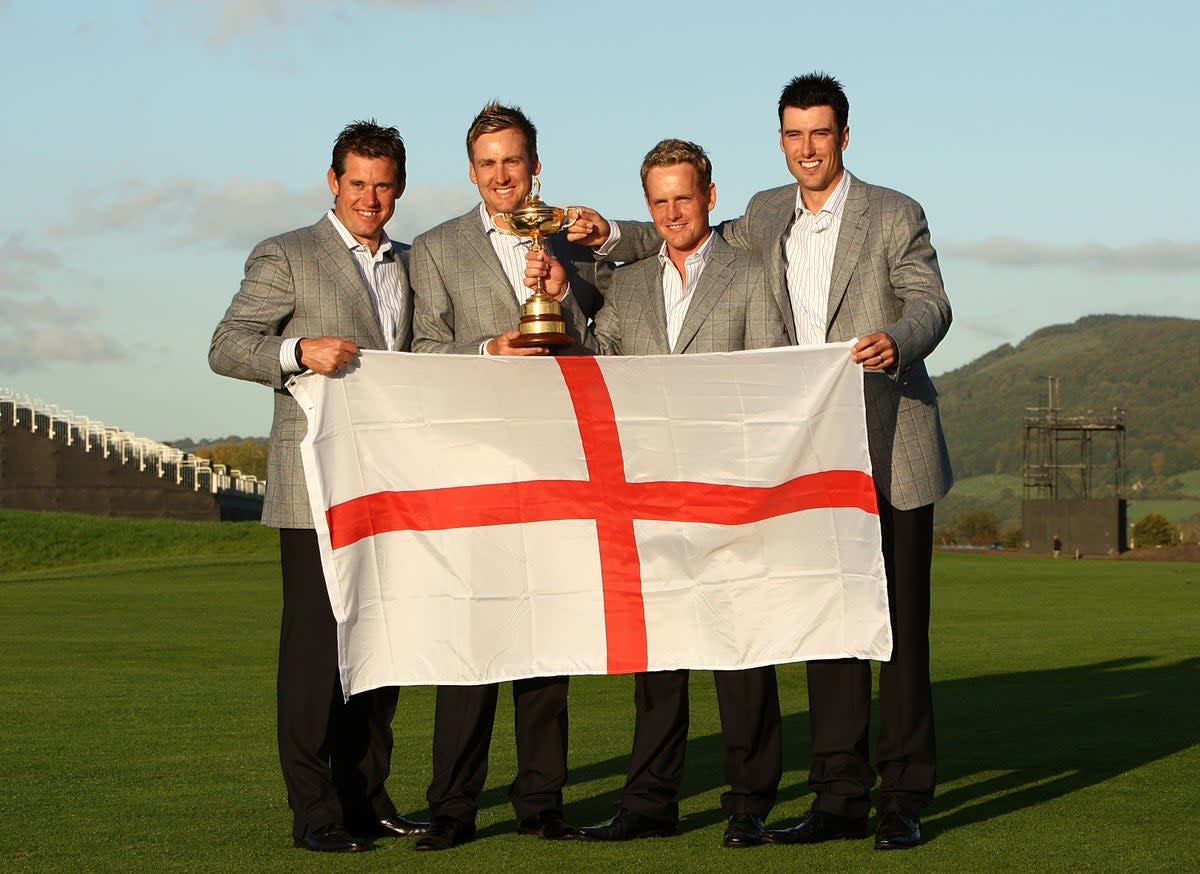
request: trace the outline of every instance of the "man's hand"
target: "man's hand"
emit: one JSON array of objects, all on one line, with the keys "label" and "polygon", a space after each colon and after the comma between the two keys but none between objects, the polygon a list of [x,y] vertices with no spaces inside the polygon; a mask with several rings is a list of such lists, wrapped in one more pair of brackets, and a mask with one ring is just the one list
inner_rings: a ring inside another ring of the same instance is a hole
[{"label": "man's hand", "polygon": [[487,354],[492,355],[526,356],[533,355],[544,355],[550,353],[546,347],[515,347],[511,345],[513,340],[521,336],[519,331],[507,331],[488,341],[486,348]]},{"label": "man's hand", "polygon": [[328,336],[313,338],[302,338],[298,344],[299,357],[302,366],[322,375],[332,375],[345,368],[360,351],[356,344],[346,339]]},{"label": "man's hand", "polygon": [[524,284],[531,289],[536,289],[538,277],[545,281],[545,291],[557,301],[561,301],[565,296],[567,289],[567,274],[560,262],[544,250],[540,251],[528,250]]},{"label": "man's hand", "polygon": [[896,364],[898,360],[898,351],[892,337],[885,332],[880,331],[869,334],[861,338],[851,350],[852,361],[863,364],[865,370],[872,371],[882,371]]},{"label": "man's hand", "polygon": [[573,206],[568,209],[577,216],[573,224],[567,230],[567,240],[592,248],[599,247],[607,241],[610,234],[609,222],[597,211],[583,206]]}]

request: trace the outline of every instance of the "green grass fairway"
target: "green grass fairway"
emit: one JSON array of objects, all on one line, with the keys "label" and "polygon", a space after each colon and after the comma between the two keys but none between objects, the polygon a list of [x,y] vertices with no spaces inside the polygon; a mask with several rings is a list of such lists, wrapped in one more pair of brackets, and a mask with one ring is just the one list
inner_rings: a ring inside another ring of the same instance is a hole
[{"label": "green grass fairway", "polygon": [[[446,853],[416,855],[407,841],[389,841],[357,856],[333,857],[295,850],[274,747],[273,683],[279,602],[277,559],[269,536],[257,554],[100,562],[80,568],[6,573],[0,577],[3,724],[0,728],[0,870],[19,872],[507,872],[1132,872],[1197,870],[1196,816],[1200,806],[1200,565],[941,554],[936,557],[934,641],[941,789],[924,820],[927,843],[912,852],[876,854],[869,840],[804,847],[720,848],[720,744],[712,679],[701,672],[693,677],[693,720],[681,836],[615,845],[546,842],[516,835],[505,791],[514,769],[510,703],[503,696],[476,842]],[[632,731],[631,679],[587,677],[572,681],[570,819],[585,824],[607,818],[617,802]],[[402,690],[390,790],[404,813],[422,814],[430,766],[432,690]],[[788,768],[772,822],[792,822],[806,810],[807,704],[802,666],[781,667]]]}]

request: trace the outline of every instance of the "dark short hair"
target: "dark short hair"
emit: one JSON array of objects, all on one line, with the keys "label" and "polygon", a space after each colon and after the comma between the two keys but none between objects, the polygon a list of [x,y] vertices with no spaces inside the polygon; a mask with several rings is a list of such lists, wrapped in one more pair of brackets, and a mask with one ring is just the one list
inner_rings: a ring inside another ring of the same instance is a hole
[{"label": "dark short hair", "polygon": [[706,190],[711,183],[712,169],[710,160],[701,146],[679,139],[668,138],[661,141],[647,153],[642,163],[640,173],[644,193],[648,174],[652,168],[689,164],[695,168],[701,188]]},{"label": "dark short hair", "polygon": [[823,72],[814,72],[809,74],[795,77],[784,87],[779,100],[778,113],[782,125],[784,110],[789,107],[803,109],[826,105],[831,107],[834,111],[839,131],[845,129],[848,123],[849,104],[842,85],[837,79]]},{"label": "dark short hair", "polygon": [[340,133],[333,147],[331,167],[338,179],[344,174],[347,156],[352,153],[367,158],[391,158],[396,164],[398,181],[402,183],[406,180],[406,151],[404,143],[397,129],[393,127],[382,127],[372,119],[351,122]]},{"label": "dark short hair", "polygon": [[473,162],[473,145],[484,134],[495,133],[509,129],[516,129],[524,135],[531,162],[537,162],[537,129],[520,108],[516,106],[505,106],[494,100],[486,105],[475,118],[469,127],[466,138],[466,144],[469,160]]}]

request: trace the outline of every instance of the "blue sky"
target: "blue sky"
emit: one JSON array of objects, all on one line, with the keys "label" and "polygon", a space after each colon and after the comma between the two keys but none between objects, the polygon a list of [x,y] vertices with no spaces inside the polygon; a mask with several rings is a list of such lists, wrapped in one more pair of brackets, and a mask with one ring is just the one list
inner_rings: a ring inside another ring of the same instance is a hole
[{"label": "blue sky", "polygon": [[115,0],[109,3],[0,0],[0,63],[5,89],[0,158],[9,175],[0,234],[0,386],[155,439],[267,434],[271,407],[267,389],[214,376],[205,364],[209,337],[240,281],[245,258],[255,241],[317,220],[329,203],[324,177],[332,141],[345,122],[368,116],[399,127],[409,148],[409,186],[387,230],[403,241],[478,201],[466,171],[464,131],[479,107],[492,98],[522,105],[539,127],[543,196],[551,204],[586,203],[613,217],[643,218],[637,167],[648,148],[667,135],[700,142],[713,158],[718,220],[738,215],[754,191],[790,182],[778,145],[775,101],[788,77],[820,68],[841,78],[852,102],[846,166],[860,178],[910,193],[925,206],[956,316],[950,334],[929,362],[934,374],[958,368],[1005,342],[1015,343],[1039,327],[1094,313],[1142,313],[1200,318],[1200,174],[1196,170],[1199,10],[1186,2],[870,2],[814,6],[776,2],[662,4],[614,0],[596,5],[531,0],[501,4],[472,0]]}]

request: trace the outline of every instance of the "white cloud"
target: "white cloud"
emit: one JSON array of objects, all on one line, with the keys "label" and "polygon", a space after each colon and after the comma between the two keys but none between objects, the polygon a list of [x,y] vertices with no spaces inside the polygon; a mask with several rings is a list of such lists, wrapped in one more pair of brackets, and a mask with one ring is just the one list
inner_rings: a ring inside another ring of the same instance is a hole
[{"label": "white cloud", "polygon": [[[182,246],[217,246],[244,253],[263,238],[314,222],[331,206],[332,199],[325,184],[302,190],[292,190],[273,180],[232,179],[214,188],[193,178],[183,178],[155,186],[134,180],[81,192],[72,227],[147,233],[156,240]],[[475,189],[465,184],[448,186],[422,185],[410,186],[402,197],[387,231],[396,239],[406,241],[436,224],[462,213],[479,198]]]},{"label": "white cloud", "polygon": [[299,191],[287,189],[276,180],[256,181],[235,179],[228,181],[215,190],[202,190],[184,208],[183,225],[175,239],[182,243],[216,243],[240,250],[246,250],[265,237],[315,221],[330,205],[331,197],[326,186],[322,185]]},{"label": "white cloud", "polygon": [[328,190],[322,185],[301,191],[288,190],[277,181],[232,179],[215,188],[194,178],[183,177],[158,185],[150,185],[138,180],[119,182],[105,188],[81,190],[77,198],[78,206],[72,219],[72,228],[95,228],[101,231],[129,231],[146,233],[160,243],[217,245],[243,251],[270,234],[314,221],[329,204]]},{"label": "white cloud", "polygon": [[943,244],[938,248],[945,254],[993,265],[1019,267],[1069,266],[1091,271],[1100,271],[1176,273],[1200,270],[1200,241],[1184,242],[1153,240],[1122,247],[1113,247],[1097,243],[1087,243],[1077,246],[1053,246],[1012,237],[994,236],[975,243]]},{"label": "white cloud", "polygon": [[53,269],[62,267],[62,259],[52,251],[33,247],[27,244],[21,235],[11,234],[0,245],[0,289],[31,291],[42,287],[36,271],[47,268]]},{"label": "white cloud", "polygon": [[38,368],[52,362],[94,363],[100,361],[120,360],[128,356],[123,341],[104,333],[79,326],[92,316],[86,308],[61,306],[47,297],[34,301],[20,301],[0,295],[0,308],[13,315],[0,330],[0,368],[15,372]]},{"label": "white cloud", "polygon": [[387,228],[389,236],[401,241],[410,242],[417,235],[449,219],[465,213],[469,207],[479,202],[478,190],[466,182],[448,186],[432,185],[409,185],[396,207],[396,211]]},{"label": "white cloud", "polygon": [[[329,12],[332,7],[323,0],[222,0],[199,5],[192,0],[157,0],[155,6],[161,9],[178,8],[203,17],[212,43],[223,44],[243,35],[263,29],[280,29]],[[349,0],[336,7],[335,11],[341,18],[350,18],[360,10],[365,14],[430,11],[442,13],[458,10],[482,12],[496,11],[496,5],[488,0]],[[511,0],[505,7],[506,12],[529,7],[531,3]]]}]

